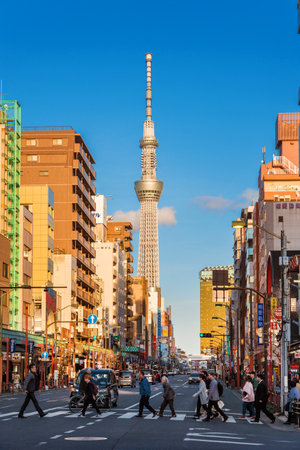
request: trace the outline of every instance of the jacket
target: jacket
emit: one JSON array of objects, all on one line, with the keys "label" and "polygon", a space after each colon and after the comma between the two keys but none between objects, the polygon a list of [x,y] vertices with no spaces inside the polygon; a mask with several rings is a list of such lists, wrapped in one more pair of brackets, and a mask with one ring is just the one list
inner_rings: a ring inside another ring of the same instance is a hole
[{"label": "jacket", "polygon": [[256,377],[255,376],[252,380],[252,381],[254,392],[256,391],[258,385],[258,381]]},{"label": "jacket", "polygon": [[150,385],[146,377],[143,377],[141,381],[140,382],[139,389],[141,397],[142,396],[151,396],[151,390]]},{"label": "jacket", "polygon": [[201,380],[199,387],[199,389],[196,395],[199,395],[200,399],[200,403],[203,405],[207,404],[208,400],[208,396],[206,390],[206,384],[204,380]]},{"label": "jacket", "polygon": [[263,403],[267,403],[268,396],[268,392],[267,387],[263,380],[258,383],[258,384],[255,395],[255,402],[257,403],[261,401]]},{"label": "jacket", "polygon": [[288,399],[289,411],[291,414],[293,411],[293,402],[295,401],[299,401],[299,392],[297,388],[298,387],[292,387],[288,395]]},{"label": "jacket", "polygon": [[[253,386],[251,382],[247,381],[244,386],[243,389],[243,396],[242,400],[245,402],[254,402],[254,393]],[[244,391],[247,395],[245,397],[244,393]]]},{"label": "jacket", "polygon": [[30,371],[27,376],[24,383],[24,390],[29,392],[32,393],[36,390],[36,377],[34,373]]},{"label": "jacket", "polygon": [[219,401],[220,398],[219,397],[218,385],[217,380],[213,378],[210,382],[209,388],[209,392],[208,399],[212,401]]},{"label": "jacket", "polygon": [[163,397],[167,400],[169,400],[174,399],[175,395],[175,393],[174,391],[168,382],[164,382],[166,383],[163,383],[163,391],[164,389]]}]

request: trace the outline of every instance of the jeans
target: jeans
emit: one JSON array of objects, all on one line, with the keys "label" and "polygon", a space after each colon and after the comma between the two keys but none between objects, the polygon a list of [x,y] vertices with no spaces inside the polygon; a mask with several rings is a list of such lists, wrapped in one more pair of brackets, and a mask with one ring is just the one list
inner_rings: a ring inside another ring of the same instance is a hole
[{"label": "jeans", "polygon": [[83,408],[82,410],[82,414],[84,417],[87,408],[89,404],[92,404],[92,408],[93,406],[96,410],[98,415],[99,413],[100,415],[100,411],[93,397],[91,396],[86,396],[84,400]]},{"label": "jeans", "polygon": [[211,412],[212,407],[214,407],[217,412],[224,418],[227,417],[225,413],[220,409],[218,405],[218,401],[209,400],[208,404],[207,415],[207,419],[209,420],[212,413]]},{"label": "jeans", "polygon": [[242,404],[242,415],[245,416],[248,409],[251,418],[252,417],[255,415],[254,408],[254,402],[249,402],[243,401]]},{"label": "jeans", "polygon": [[164,398],[164,399],[161,405],[159,414],[162,415],[164,411],[164,410],[169,403],[169,406],[172,413],[172,415],[174,415],[176,414],[174,408],[174,399],[169,399],[169,400]]},{"label": "jeans", "polygon": [[31,400],[33,403],[40,416],[43,416],[44,413],[43,412],[39,405],[34,393],[35,392],[28,392],[25,398],[25,400],[21,408],[19,413],[19,417],[22,417],[26,408]]},{"label": "jeans", "polygon": [[140,399],[139,408],[139,415],[142,415],[143,411],[143,407],[145,406],[148,410],[154,414],[155,412],[155,410],[150,406],[149,401],[150,396],[146,395],[142,395]]}]

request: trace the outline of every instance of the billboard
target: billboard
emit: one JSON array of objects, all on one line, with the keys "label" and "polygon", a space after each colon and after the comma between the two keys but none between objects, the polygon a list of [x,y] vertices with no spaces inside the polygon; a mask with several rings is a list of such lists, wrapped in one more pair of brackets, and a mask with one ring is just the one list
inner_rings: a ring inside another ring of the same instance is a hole
[{"label": "billboard", "polygon": [[97,225],[98,224],[102,224],[107,225],[107,200],[105,196],[100,194],[95,195],[96,211],[92,213],[96,220]]},{"label": "billboard", "polygon": [[162,337],[168,337],[168,326],[162,326]]}]

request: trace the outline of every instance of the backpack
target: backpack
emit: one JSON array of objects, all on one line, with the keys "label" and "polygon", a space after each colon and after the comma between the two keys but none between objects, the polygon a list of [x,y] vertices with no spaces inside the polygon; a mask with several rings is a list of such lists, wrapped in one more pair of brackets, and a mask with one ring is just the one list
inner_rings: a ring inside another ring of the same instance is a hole
[{"label": "backpack", "polygon": [[223,386],[219,381],[217,384],[219,396],[221,397],[223,393]]},{"label": "backpack", "polygon": [[95,396],[96,394],[97,396],[98,390],[98,389],[97,385],[93,382],[91,381],[93,388]]}]

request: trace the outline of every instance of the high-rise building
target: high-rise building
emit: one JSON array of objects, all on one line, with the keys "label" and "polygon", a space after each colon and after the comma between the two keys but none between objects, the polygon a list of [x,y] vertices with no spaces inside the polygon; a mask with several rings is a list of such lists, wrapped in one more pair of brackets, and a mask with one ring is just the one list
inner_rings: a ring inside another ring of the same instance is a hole
[{"label": "high-rise building", "polygon": [[215,337],[213,344],[212,346],[210,337],[200,337],[200,352],[209,353],[213,353],[213,348],[219,347],[221,343],[226,341],[226,337],[223,335],[230,334],[225,330],[229,331],[228,317],[229,315],[228,309],[229,305],[230,291],[221,291],[220,295],[215,293],[213,289],[213,271],[228,271],[228,281],[229,285],[232,285],[234,280],[233,265],[227,266],[220,266],[206,267],[200,271],[200,333],[215,333],[223,336]]},{"label": "high-rise building", "polygon": [[[77,285],[76,300],[83,308],[83,317],[86,321],[88,316],[92,311],[95,305],[95,285],[92,277],[95,272],[94,260],[95,254],[94,243],[96,238],[94,230],[95,222],[93,215],[95,208],[95,203],[94,199],[95,191],[94,181],[96,176],[93,166],[95,162],[81,135],[71,128],[61,127],[57,129],[50,128],[41,130],[27,129],[22,132],[22,185],[47,184],[54,193],[55,209],[55,216],[54,220],[55,228],[54,253],[72,254],[76,258],[77,268]],[[92,338],[92,332],[85,323],[78,338],[87,341]]]},{"label": "high-rise building", "polygon": [[133,303],[132,296],[133,293],[132,288],[132,277],[133,269],[132,265],[133,261],[133,255],[132,257],[133,248],[132,243],[133,237],[131,232],[132,228],[132,224],[129,222],[110,222],[110,220],[107,224],[107,240],[111,242],[118,242],[120,249],[126,253],[127,264],[126,285],[125,318],[126,316],[126,344],[132,347],[133,343],[133,323],[131,319],[133,315],[132,307]]},{"label": "high-rise building", "polygon": [[[17,101],[1,100],[0,105],[0,147],[1,151],[0,155],[1,163],[0,171],[1,197],[1,209],[0,213],[1,219],[1,233],[8,237],[10,241],[11,250],[10,279],[11,286],[18,286],[20,281],[19,266],[20,240],[20,173],[21,151],[21,107]],[[19,325],[19,289],[10,289],[10,312],[9,327],[17,329]]]},{"label": "high-rise building", "polygon": [[139,339],[144,341],[145,349],[147,352],[148,338],[148,331],[151,327],[148,323],[148,287],[146,279],[143,277],[133,277],[132,289],[133,291],[133,316],[137,318],[133,323],[133,341],[135,346],[135,341]]},{"label": "high-rise building", "polygon": [[152,120],[152,109],[151,102],[152,98],[151,81],[151,71],[152,53],[146,53],[147,75],[146,102],[146,120],[144,123],[144,128],[143,137],[140,142],[140,146],[142,150],[142,159],[141,163],[142,169],[142,176],[140,180],[135,182],[135,190],[141,206],[140,213],[140,226],[139,245],[138,268],[138,276],[145,276],[149,287],[159,287],[160,283],[159,276],[159,256],[158,233],[158,204],[163,188],[163,182],[157,179],[156,174],[156,149],[158,146],[158,142],[154,134],[154,123]]}]

